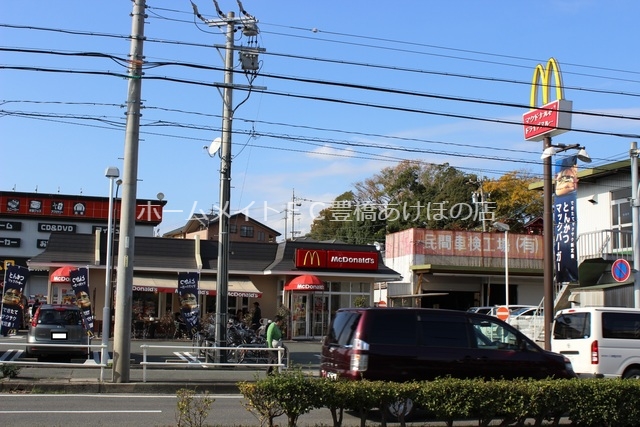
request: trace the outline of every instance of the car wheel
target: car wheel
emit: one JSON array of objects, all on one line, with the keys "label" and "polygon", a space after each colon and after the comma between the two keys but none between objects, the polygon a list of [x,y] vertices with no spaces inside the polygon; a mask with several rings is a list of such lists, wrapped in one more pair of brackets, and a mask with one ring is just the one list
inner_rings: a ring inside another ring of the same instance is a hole
[{"label": "car wheel", "polygon": [[640,369],[631,369],[624,374],[623,378],[626,379],[640,379]]},{"label": "car wheel", "polygon": [[407,399],[403,400],[399,400],[395,402],[388,404],[384,409],[385,419],[396,422],[403,419],[408,421],[415,413],[416,408],[412,399]]}]

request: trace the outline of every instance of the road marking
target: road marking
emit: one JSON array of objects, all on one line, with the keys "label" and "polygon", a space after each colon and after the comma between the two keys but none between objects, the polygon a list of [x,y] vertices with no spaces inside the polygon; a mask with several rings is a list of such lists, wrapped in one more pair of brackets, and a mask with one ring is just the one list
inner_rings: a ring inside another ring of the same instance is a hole
[{"label": "road marking", "polygon": [[199,364],[202,363],[198,360],[197,356],[192,355],[190,352],[174,352],[173,354],[175,355],[182,360],[189,363],[195,363]]},{"label": "road marking", "polygon": [[30,410],[28,411],[0,411],[0,414],[26,414],[41,413],[70,414],[91,414],[114,413],[162,413],[162,410],[117,410],[101,411],[75,410],[39,411]]},{"label": "road marking", "polygon": [[24,350],[7,349],[0,357],[0,361],[14,361],[20,358],[24,352]]}]

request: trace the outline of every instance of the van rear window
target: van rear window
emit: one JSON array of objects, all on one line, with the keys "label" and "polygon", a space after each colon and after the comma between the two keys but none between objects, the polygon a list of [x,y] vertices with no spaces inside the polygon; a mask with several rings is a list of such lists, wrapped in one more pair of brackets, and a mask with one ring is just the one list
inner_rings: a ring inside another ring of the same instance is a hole
[{"label": "van rear window", "polygon": [[327,343],[330,344],[343,346],[350,345],[353,337],[354,332],[357,326],[360,315],[359,313],[351,312],[341,312],[336,314],[327,336]]},{"label": "van rear window", "polygon": [[640,340],[640,314],[634,313],[622,313],[604,312],[602,315],[603,338],[628,339]]},{"label": "van rear window", "polygon": [[554,323],[553,332],[553,338],[557,340],[566,339],[583,339],[591,337],[591,317],[590,313],[565,313],[557,316]]}]

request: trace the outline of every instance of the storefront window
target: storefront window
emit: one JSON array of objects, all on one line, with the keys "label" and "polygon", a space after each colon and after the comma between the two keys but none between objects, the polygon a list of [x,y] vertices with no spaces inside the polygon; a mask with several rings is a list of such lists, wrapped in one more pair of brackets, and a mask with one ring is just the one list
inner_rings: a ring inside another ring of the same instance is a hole
[{"label": "storefront window", "polygon": [[158,294],[150,292],[133,292],[133,298],[132,311],[134,316],[136,317],[141,313],[143,317],[157,317]]}]

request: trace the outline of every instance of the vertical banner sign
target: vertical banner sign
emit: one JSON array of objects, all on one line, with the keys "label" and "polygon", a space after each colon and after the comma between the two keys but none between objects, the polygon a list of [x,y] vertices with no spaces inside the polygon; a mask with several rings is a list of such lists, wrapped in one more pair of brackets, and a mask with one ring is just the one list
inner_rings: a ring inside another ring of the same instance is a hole
[{"label": "vertical banner sign", "polygon": [[556,165],[555,193],[553,206],[554,224],[554,247],[556,278],[557,283],[578,282],[578,268],[576,240],[577,217],[576,206],[578,177],[577,176],[577,156],[570,156],[562,159]]},{"label": "vertical banner sign", "polygon": [[80,269],[73,270],[69,272],[71,285],[76,299],[76,303],[81,310],[84,326],[89,336],[93,336],[93,327],[94,321],[89,293],[88,272],[88,268],[78,268]]},{"label": "vertical banner sign", "polygon": [[199,273],[195,272],[182,272],[178,274],[178,291],[181,307],[181,314],[185,322],[188,331],[191,336],[199,329],[199,319],[200,315],[197,298],[198,292]]},{"label": "vertical banner sign", "polygon": [[24,267],[13,265],[8,265],[5,270],[4,284],[2,300],[1,320],[0,333],[5,336],[13,329],[18,329],[20,326],[20,321],[26,308],[23,303],[23,291],[29,276],[29,270]]}]

